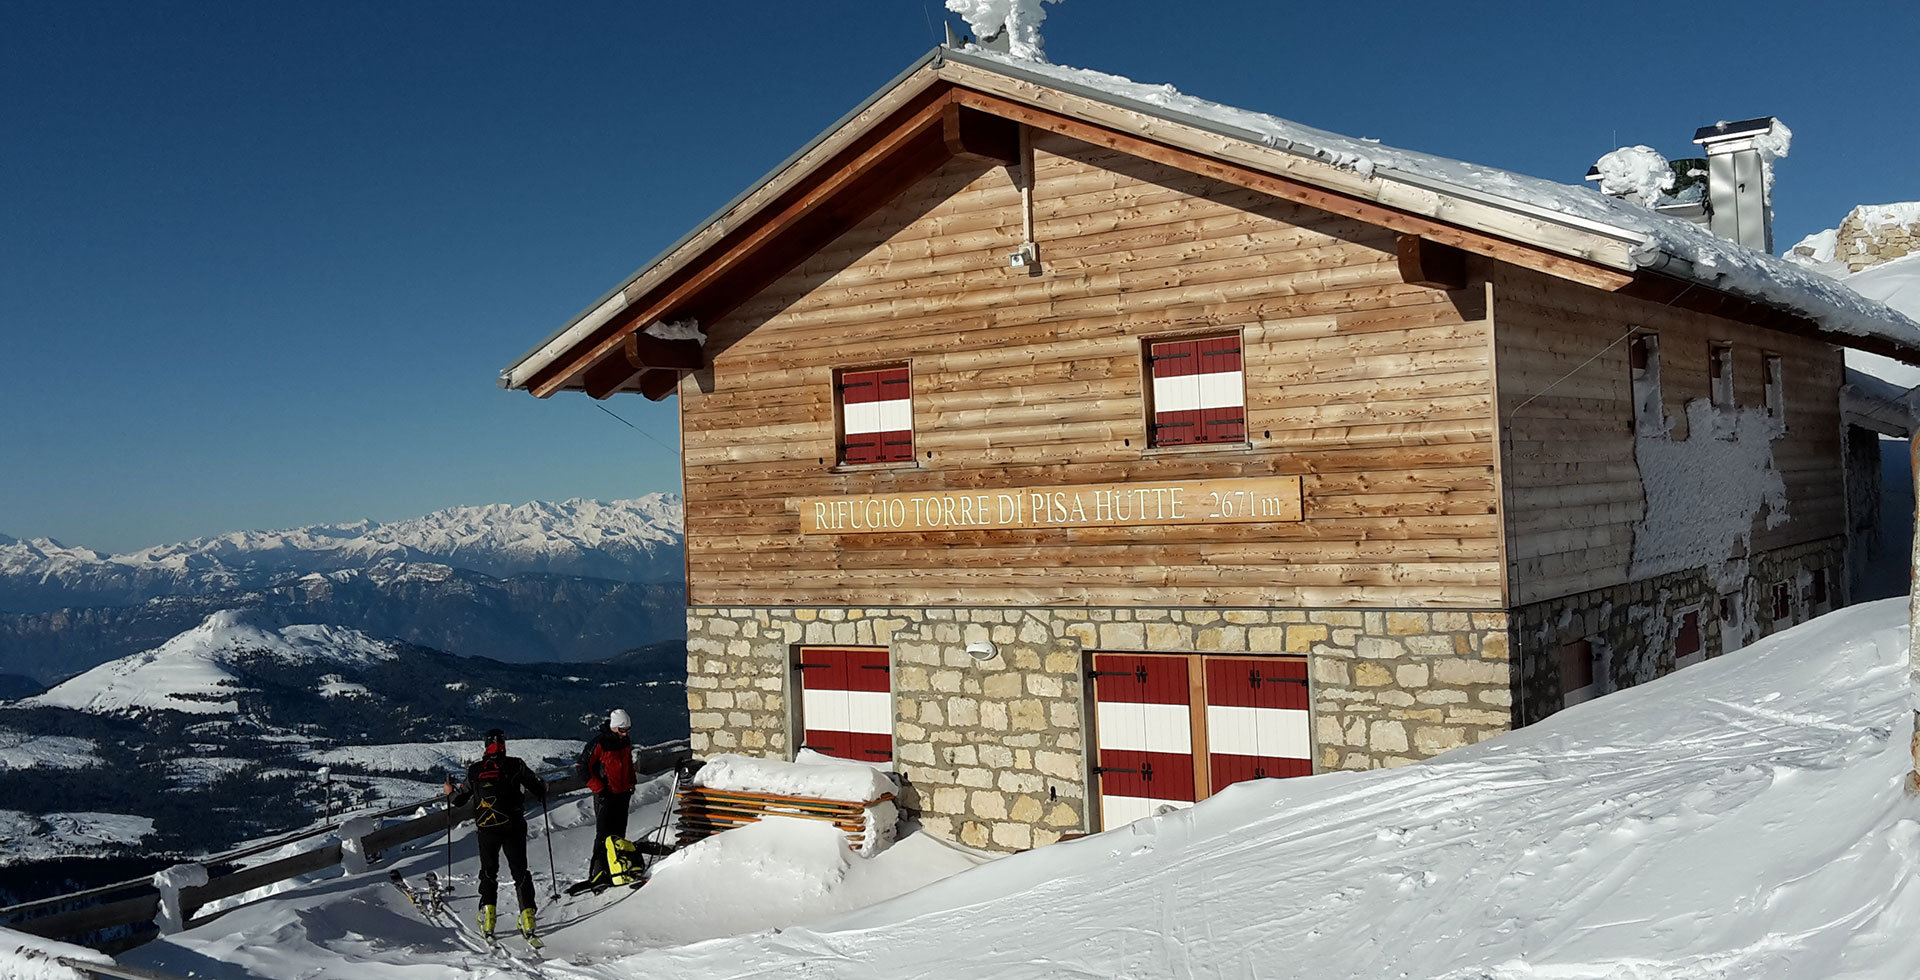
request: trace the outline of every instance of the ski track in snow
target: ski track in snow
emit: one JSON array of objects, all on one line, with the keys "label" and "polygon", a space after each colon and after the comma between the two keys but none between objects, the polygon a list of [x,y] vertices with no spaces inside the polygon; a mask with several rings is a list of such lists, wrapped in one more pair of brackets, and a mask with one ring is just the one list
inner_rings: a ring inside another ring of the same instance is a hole
[{"label": "ski track in snow", "polygon": [[[1455,980],[1732,980],[1736,978],[1909,978],[1920,975],[1920,828],[1902,782],[1909,765],[1905,601],[1892,600],[1838,612],[1652,683],[1574,707],[1537,726],[1409,768],[1240,784],[1194,808],[954,874],[972,861],[911,836],[869,864],[795,830],[718,838],[736,853],[667,865],[645,890],[543,911],[551,958],[540,966],[480,961],[374,877],[321,880],[127,956],[131,962],[213,978],[478,976],[811,978],[1398,977]],[[564,879],[584,868],[592,817],[579,800],[556,807],[554,845]],[[455,838],[456,912],[472,916],[472,841]],[[398,858],[409,878],[442,868],[438,839]],[[656,782],[636,802],[633,832],[653,825],[663,791]],[[541,841],[528,849],[543,896],[547,886]],[[923,881],[932,884],[865,908],[861,905]]]}]

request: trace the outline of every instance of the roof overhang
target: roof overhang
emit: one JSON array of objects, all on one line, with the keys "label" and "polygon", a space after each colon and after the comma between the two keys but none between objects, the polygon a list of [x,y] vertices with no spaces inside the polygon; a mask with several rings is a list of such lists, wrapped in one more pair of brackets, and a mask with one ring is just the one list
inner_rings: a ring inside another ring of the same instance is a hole
[{"label": "roof overhang", "polygon": [[708,326],[906,188],[958,155],[1006,163],[1010,123],[1066,135],[1471,252],[1599,288],[1747,321],[1920,364],[1920,351],[1889,339],[1828,330],[1812,317],[1726,292],[1688,263],[1658,255],[1648,261],[1646,234],[1423,174],[1377,167],[1366,173],[1340,166],[1243,128],[1024,69],[1018,64],[945,47],[933,50],[690,233],[502,372],[498,383],[542,397],[577,389],[599,398],[630,390],[658,400],[674,392],[681,374],[700,365],[687,340],[658,345],[629,340],[657,322],[692,320]]}]

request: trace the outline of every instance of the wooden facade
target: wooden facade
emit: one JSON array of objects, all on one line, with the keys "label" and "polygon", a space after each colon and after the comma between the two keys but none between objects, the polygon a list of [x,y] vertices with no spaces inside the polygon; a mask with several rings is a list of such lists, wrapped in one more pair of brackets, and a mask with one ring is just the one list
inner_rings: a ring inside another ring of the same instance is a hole
[{"label": "wooden facade", "polygon": [[1645,518],[1645,492],[1635,450],[1635,430],[1627,343],[1621,338],[1644,332],[1659,336],[1662,405],[1674,440],[1689,439],[1687,403],[1710,396],[1709,363],[1711,347],[1722,343],[1732,348],[1735,406],[1764,405],[1764,358],[1777,355],[1788,367],[1784,434],[1773,442],[1773,460],[1785,483],[1789,520],[1773,529],[1756,520],[1750,548],[1757,553],[1846,535],[1841,457],[1843,432],[1837,395],[1845,371],[1840,349],[1828,343],[1732,320],[1587,288],[1522,270],[1495,267],[1492,273],[1502,425],[1507,549],[1514,606],[1629,583],[1634,554],[1634,527]]},{"label": "wooden facade", "polygon": [[[1022,232],[1022,197],[1013,168],[953,160],[713,326],[707,347],[712,365],[681,382],[690,597],[693,604],[1145,603],[1159,605],[1400,605],[1498,608],[1501,599],[1489,336],[1482,298],[1404,284],[1397,269],[1393,233],[1066,138],[1034,139],[1033,219],[1040,271],[1008,268],[1006,253]],[[935,532],[814,538],[799,535],[799,500],[837,495],[1276,475],[1300,475],[1307,503],[1304,522],[1249,526]],[[1224,333],[1243,340],[1248,440],[1239,446],[1150,447],[1143,388],[1145,342]],[[909,465],[836,465],[834,370],[890,363],[910,368],[916,459]]]}]

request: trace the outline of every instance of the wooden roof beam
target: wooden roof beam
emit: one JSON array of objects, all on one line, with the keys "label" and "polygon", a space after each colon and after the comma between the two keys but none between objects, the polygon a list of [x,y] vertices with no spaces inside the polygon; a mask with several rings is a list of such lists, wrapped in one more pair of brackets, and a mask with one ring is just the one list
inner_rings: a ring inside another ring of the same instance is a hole
[{"label": "wooden roof beam", "polygon": [[655,337],[641,330],[627,335],[623,342],[624,360],[635,370],[651,368],[699,369],[705,366],[703,349],[700,343],[693,340],[672,340]]},{"label": "wooden roof beam", "polygon": [[593,365],[582,373],[580,387],[591,397],[597,400],[603,400],[622,390],[641,373],[642,369],[631,365],[621,358],[608,358]]},{"label": "wooden roof beam", "polygon": [[675,393],[682,373],[675,370],[649,370],[641,374],[638,390],[649,401],[660,401]]},{"label": "wooden roof beam", "polygon": [[1398,267],[1402,278],[1407,284],[1445,290],[1462,290],[1467,286],[1466,255],[1460,249],[1426,239],[1418,235],[1402,234],[1397,237],[1397,251]]},{"label": "wooden roof beam", "polygon": [[977,159],[986,162],[1011,166],[1019,162],[1019,125],[1010,120],[948,102],[942,111],[942,135],[948,151],[957,157]]}]

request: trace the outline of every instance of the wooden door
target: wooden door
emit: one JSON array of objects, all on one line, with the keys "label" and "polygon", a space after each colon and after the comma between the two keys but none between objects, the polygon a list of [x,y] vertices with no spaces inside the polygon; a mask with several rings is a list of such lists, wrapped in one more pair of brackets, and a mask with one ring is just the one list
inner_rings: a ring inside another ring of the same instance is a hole
[{"label": "wooden door", "polygon": [[892,713],[888,651],[883,648],[806,647],[800,650],[798,667],[801,710],[802,746],[829,756],[867,762],[886,762],[892,759]]},{"label": "wooden door", "polygon": [[1215,794],[1231,783],[1258,778],[1282,778],[1312,774],[1312,747],[1306,661],[1298,658],[1239,658],[1209,657],[1205,659],[1207,743],[1210,791]]},{"label": "wooden door", "polygon": [[1111,829],[1152,814],[1164,806],[1186,807],[1196,800],[1189,666],[1185,658],[1097,653],[1094,658],[1097,740],[1097,773],[1103,828]]}]

